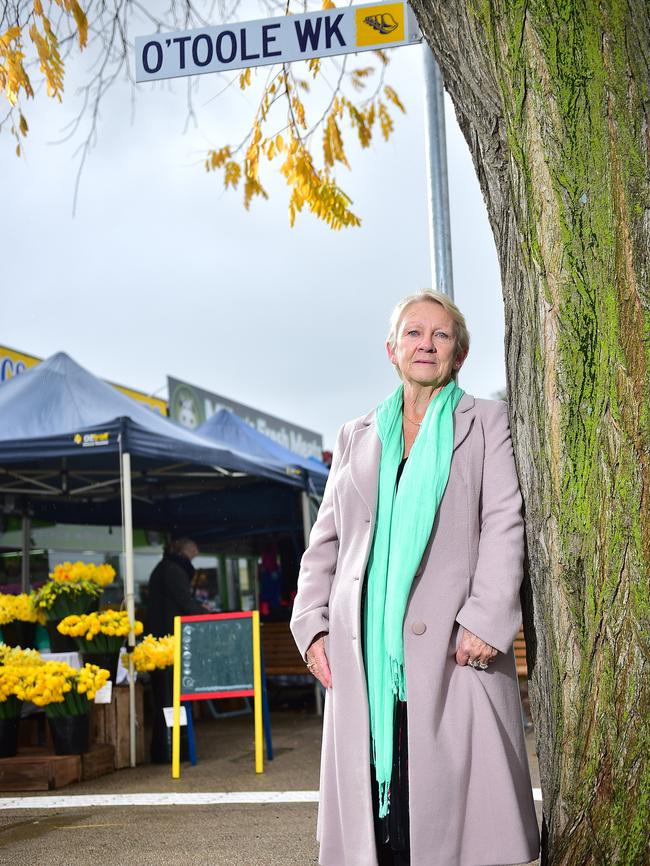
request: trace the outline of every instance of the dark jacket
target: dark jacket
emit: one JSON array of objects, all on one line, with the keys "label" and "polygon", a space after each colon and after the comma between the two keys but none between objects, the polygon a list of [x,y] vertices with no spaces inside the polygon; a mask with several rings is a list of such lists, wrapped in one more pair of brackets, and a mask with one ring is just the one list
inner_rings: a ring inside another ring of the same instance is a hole
[{"label": "dark jacket", "polygon": [[155,567],[149,579],[149,592],[147,604],[146,632],[158,637],[173,633],[175,616],[206,613],[202,605],[194,599],[191,593],[191,563],[187,559],[187,568],[175,557],[165,556]]}]

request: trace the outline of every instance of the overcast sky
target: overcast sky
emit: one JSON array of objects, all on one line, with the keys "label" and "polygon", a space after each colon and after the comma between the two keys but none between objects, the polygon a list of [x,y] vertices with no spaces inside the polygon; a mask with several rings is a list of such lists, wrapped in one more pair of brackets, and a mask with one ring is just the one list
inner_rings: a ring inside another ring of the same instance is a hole
[{"label": "overcast sky", "polygon": [[[73,143],[52,146],[78,107],[74,86],[83,78],[83,62],[70,66],[63,105],[41,98],[25,106],[30,128],[23,158],[16,158],[9,134],[0,136],[3,184],[0,220],[3,242],[1,343],[43,357],[63,349],[96,375],[164,397],[167,373],[323,434],[326,447],[331,447],[337,427],[346,419],[366,412],[392,390],[397,382],[383,346],[391,309],[401,296],[431,285],[425,171],[422,47],[393,49],[387,80],[396,88],[409,113],[395,118],[396,131],[388,143],[379,140],[363,153],[352,142],[348,148],[352,172],[340,168],[337,176],[364,225],[335,233],[307,213],[289,229],[287,213],[288,192],[273,162],[262,178],[271,193],[270,201],[255,200],[249,213],[243,209],[241,191],[224,193],[221,176],[203,171],[206,147],[238,140],[255,108],[254,93],[233,88],[212,100],[224,80],[203,75],[195,98],[201,128],[186,131],[185,81],[139,86],[134,96],[128,83],[117,85],[102,105],[98,139],[83,171],[76,217],[71,215],[76,166]],[[470,157],[448,100],[447,128],[455,297],[468,322],[473,343],[459,383],[475,396],[490,397],[505,385],[502,304],[496,252]],[[242,11],[244,18],[261,17],[255,3]]]}]

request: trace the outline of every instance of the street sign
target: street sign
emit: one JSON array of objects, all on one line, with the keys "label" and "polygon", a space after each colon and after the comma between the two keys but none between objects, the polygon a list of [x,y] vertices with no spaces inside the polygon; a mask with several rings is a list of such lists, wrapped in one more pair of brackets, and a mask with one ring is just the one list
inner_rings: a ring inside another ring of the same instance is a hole
[{"label": "street sign", "polygon": [[388,48],[420,42],[423,38],[413,12],[407,2],[393,2],[330,9],[295,15],[139,37],[135,38],[136,68],[136,81],[140,82],[240,69],[249,67],[308,60],[314,58]]}]

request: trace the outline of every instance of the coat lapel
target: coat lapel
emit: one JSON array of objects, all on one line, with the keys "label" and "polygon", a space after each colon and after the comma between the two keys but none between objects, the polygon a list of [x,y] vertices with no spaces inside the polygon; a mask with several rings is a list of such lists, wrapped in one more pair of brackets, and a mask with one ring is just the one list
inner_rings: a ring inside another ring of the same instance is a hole
[{"label": "coat lapel", "polygon": [[469,410],[473,409],[475,404],[474,396],[464,393],[453,414],[454,426],[454,439],[453,450],[455,451],[468,435],[475,413]]},{"label": "coat lapel", "polygon": [[352,481],[373,519],[376,511],[378,478],[381,449],[381,444],[374,425],[374,409],[360,420],[360,426],[353,431],[350,449],[350,473]]},{"label": "coat lapel", "polygon": [[[352,433],[349,462],[351,479],[360,496],[374,519],[376,508],[378,480],[381,446],[374,424],[374,409],[360,420],[359,425]],[[464,393],[453,414],[454,426],[454,439],[453,450],[455,451],[468,435],[474,416],[473,408],[475,404],[474,396]]]}]

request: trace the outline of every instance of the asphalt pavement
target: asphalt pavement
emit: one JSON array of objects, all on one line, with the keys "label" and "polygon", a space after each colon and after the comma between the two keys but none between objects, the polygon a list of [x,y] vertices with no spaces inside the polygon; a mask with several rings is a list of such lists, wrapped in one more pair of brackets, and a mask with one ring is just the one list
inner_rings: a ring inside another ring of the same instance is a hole
[{"label": "asphalt pavement", "polygon": [[[172,780],[169,766],[149,765],[121,770],[94,780],[75,784],[43,795],[1,793],[0,798],[35,797],[28,809],[4,808],[0,811],[0,863],[9,866],[154,866],[309,866],[317,863],[317,846],[315,840],[316,808],[315,802],[272,802],[272,792],[313,792],[317,791],[321,720],[307,711],[286,711],[272,713],[274,761],[265,761],[265,773],[256,775],[254,768],[252,716],[218,719],[204,718],[195,725],[198,765],[182,764],[180,780]],[[121,802],[121,795],[149,794],[151,799],[164,794],[211,794],[217,792],[228,794],[247,791],[256,802],[182,805],[135,805]],[[69,797],[117,794],[119,805],[79,806]],[[527,737],[533,787],[540,787],[533,738],[530,732]],[[65,804],[43,809],[47,796],[66,797]]]}]

